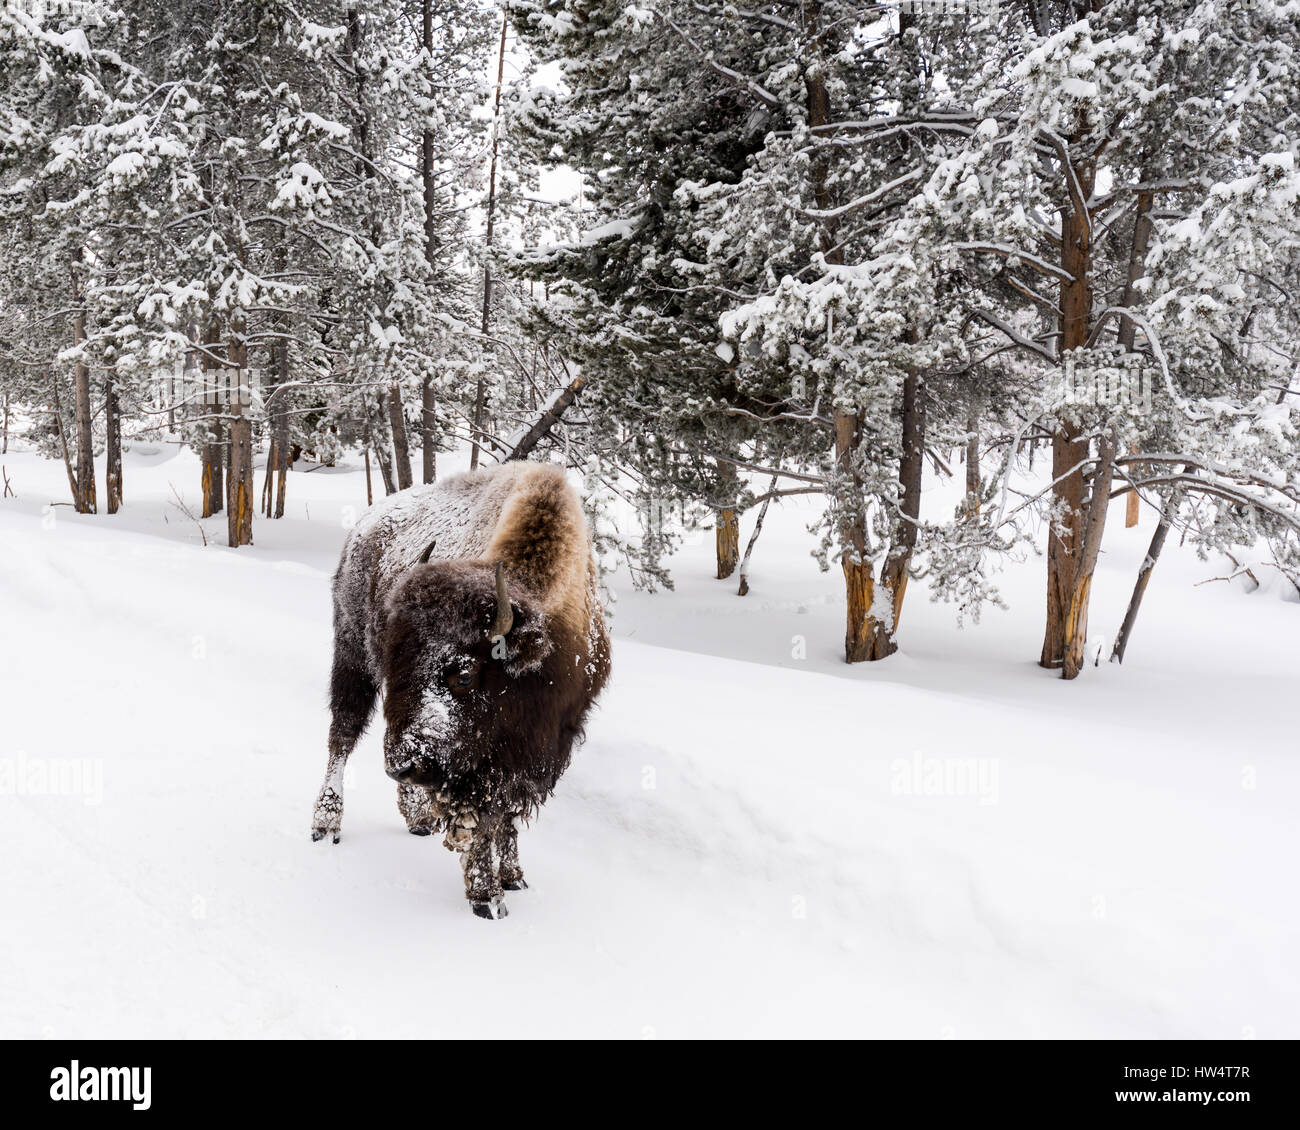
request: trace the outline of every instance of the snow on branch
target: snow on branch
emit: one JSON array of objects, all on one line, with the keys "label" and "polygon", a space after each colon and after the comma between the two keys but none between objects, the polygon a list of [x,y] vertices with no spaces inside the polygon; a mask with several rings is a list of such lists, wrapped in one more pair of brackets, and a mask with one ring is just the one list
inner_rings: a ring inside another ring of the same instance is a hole
[{"label": "snow on branch", "polygon": [[980,242],[960,242],[953,245],[955,249],[995,255],[1006,259],[1020,262],[1041,274],[1066,283],[1072,283],[1076,281],[1073,275],[1059,266],[1032,254],[1008,244]]},{"label": "snow on branch", "polygon": [[920,180],[924,171],[919,167],[859,198],[839,207],[827,209],[815,209],[793,208],[801,215],[809,219],[823,221],[832,221],[876,203],[904,185]]},{"label": "snow on branch", "polygon": [[712,52],[707,50],[697,42],[683,29],[669,17],[661,13],[655,13],[658,19],[667,26],[694,50],[698,53],[708,67],[716,73],[742,89],[747,91],[770,108],[779,108],[782,104],[779,98],[756,82],[734,70],[717,62]]}]

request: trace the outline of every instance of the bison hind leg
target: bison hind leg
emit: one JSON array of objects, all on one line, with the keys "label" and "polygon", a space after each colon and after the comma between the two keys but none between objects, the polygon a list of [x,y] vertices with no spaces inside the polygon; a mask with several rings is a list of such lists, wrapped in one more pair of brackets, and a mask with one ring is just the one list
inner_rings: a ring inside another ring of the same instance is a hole
[{"label": "bison hind leg", "polygon": [[340,840],[343,809],[344,773],[349,756],[366,728],[378,691],[364,664],[356,643],[344,635],[336,634],[331,680],[331,716],[326,773],[313,810],[311,837],[315,843],[329,836],[336,845]]}]

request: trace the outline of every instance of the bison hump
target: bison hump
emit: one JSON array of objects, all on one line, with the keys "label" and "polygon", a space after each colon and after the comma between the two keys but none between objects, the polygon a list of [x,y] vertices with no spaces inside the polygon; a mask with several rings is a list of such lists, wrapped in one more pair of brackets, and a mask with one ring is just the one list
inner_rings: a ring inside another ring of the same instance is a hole
[{"label": "bison hump", "polygon": [[489,561],[501,561],[510,575],[536,593],[545,604],[566,603],[584,591],[590,549],[585,518],[579,499],[559,467],[524,463],[515,474],[514,488],[506,498],[494,536],[486,555]]}]

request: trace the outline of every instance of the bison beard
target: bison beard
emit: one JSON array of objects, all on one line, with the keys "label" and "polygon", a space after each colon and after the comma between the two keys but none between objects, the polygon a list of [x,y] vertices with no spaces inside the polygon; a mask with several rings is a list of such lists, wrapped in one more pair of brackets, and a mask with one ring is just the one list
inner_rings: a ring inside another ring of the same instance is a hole
[{"label": "bison beard", "polygon": [[502,890],[526,888],[517,853],[517,821],[529,819],[554,789],[567,765],[589,709],[609,675],[609,643],[595,589],[595,567],[582,508],[559,468],[513,462],[393,496],[368,511],[346,541],[334,583],[334,651],[328,764],[313,818],[312,838],[339,841],[343,806],[343,768],[383,690],[385,770],[398,782],[398,806],[412,834],[444,833],[444,845],[462,855],[466,894],[476,914],[490,919],[505,916]]}]

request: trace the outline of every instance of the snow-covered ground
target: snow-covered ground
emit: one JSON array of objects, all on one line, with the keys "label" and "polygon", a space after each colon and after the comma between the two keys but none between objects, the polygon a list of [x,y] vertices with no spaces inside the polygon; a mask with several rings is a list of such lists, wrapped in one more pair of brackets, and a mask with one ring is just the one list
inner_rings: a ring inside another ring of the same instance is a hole
[{"label": "snow-covered ground", "polygon": [[[224,517],[207,521],[208,547],[170,490],[198,504],[198,469],[191,454],[139,447],[126,458],[127,507],[116,517],[74,515],[61,465],[12,451],[1,460],[18,495],[0,504],[0,1036],[617,1036],[1300,1037],[1300,917],[1294,887],[1300,812],[1300,608],[1278,583],[1248,595],[1236,583],[1195,584],[1232,570],[1171,546],[1159,567],[1123,669],[1104,664],[1070,685],[1035,666],[1043,606],[1041,559],[1008,569],[1003,584],[1011,607],[963,630],[916,585],[903,612],[904,651],[879,665],[840,664],[843,608],[838,573],[820,574],[807,554],[812,503],[771,509],[745,598],[712,577],[711,543],[688,544],[674,562],[677,592],[647,596],[620,585],[612,681],[560,791],[520,840],[530,890],[508,896],[510,918],[486,923],[467,912],[457,862],[436,840],[407,835],[373,730],[351,759],[342,844],[311,843],[308,817],[324,769],[330,636],[328,582],[347,525],[364,506],[364,479],[355,464],[291,475],[287,519],[255,522],[253,549],[224,548]],[[1129,532],[1115,511],[1092,605],[1094,639],[1117,626],[1154,519]]]}]

